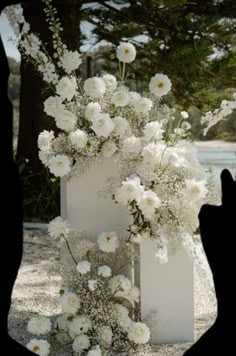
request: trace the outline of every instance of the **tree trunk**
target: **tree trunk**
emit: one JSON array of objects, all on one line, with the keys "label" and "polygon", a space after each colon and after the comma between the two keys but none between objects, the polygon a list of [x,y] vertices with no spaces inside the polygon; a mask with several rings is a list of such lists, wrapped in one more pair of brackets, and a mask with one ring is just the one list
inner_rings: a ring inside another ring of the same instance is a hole
[{"label": "tree trunk", "polygon": [[[49,174],[38,158],[38,152],[37,141],[39,133],[44,129],[50,130],[51,129],[57,130],[53,119],[46,116],[43,110],[43,102],[50,93],[43,81],[41,76],[33,66],[22,57],[21,66],[21,83],[19,131],[17,153],[17,162],[20,167],[21,177],[23,187],[24,207],[24,220],[47,221],[56,215],[60,214],[60,189],[57,179],[53,184],[50,180]],[[79,50],[80,38],[80,11],[82,2],[77,0],[54,0],[53,5],[58,11],[58,16],[61,22],[63,28],[62,39],[67,45],[69,50]],[[31,32],[37,33],[47,49],[48,53],[52,56],[52,34],[49,30],[44,11],[43,10],[44,5],[41,0],[36,3],[23,5],[26,21],[30,24]],[[25,159],[29,161],[25,165]]]},{"label": "tree trunk", "polygon": [[[45,85],[40,75],[34,67],[22,57],[21,66],[21,83],[20,106],[20,113],[19,134],[17,152],[17,161],[22,163],[25,159],[29,159],[29,165],[35,173],[42,169],[42,165],[38,157],[37,139],[40,132],[44,129],[55,129],[53,119],[46,118],[43,109],[43,102],[46,98],[44,93]],[[79,49],[80,37],[80,30],[79,21],[82,2],[77,0],[54,0],[53,5],[58,9],[58,16],[62,24],[63,30],[63,40],[71,50]],[[31,32],[38,33],[50,54],[52,54],[52,34],[48,29],[48,24],[45,18],[45,14],[43,10],[44,5],[41,1],[31,4],[23,5],[26,21],[30,24]]]}]

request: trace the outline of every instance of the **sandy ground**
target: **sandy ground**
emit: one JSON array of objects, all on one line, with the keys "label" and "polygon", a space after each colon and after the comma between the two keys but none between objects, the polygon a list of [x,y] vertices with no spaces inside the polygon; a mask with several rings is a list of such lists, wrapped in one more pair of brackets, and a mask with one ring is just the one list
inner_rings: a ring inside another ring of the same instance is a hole
[{"label": "sandy ground", "polygon": [[[58,292],[60,288],[61,280],[59,273],[59,269],[60,263],[58,250],[52,245],[50,239],[44,231],[40,230],[25,230],[24,251],[24,257],[22,263],[14,289],[12,301],[12,305],[9,320],[10,335],[24,345],[29,341],[31,337],[26,330],[27,321],[33,316],[39,315],[54,316],[60,313],[57,302]],[[213,303],[209,299],[207,293],[201,284],[200,277],[195,277],[195,340],[214,322],[215,316],[215,308]],[[156,346],[150,355],[161,356],[181,356],[192,343],[182,343],[184,344],[164,345]]]}]

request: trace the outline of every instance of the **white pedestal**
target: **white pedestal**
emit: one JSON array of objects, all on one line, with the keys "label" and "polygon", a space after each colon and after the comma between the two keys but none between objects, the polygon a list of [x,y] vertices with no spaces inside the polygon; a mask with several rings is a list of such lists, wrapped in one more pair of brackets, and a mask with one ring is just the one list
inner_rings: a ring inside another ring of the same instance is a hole
[{"label": "white pedestal", "polygon": [[118,170],[113,160],[111,159],[104,159],[99,166],[92,167],[86,172],[77,177],[73,177],[70,181],[61,180],[61,211],[62,217],[67,219],[72,225],[80,231],[87,233],[87,237],[96,240],[100,232],[116,232],[119,237],[127,235],[126,229],[127,230],[129,222],[129,217],[127,208],[114,203],[111,198],[111,194],[107,194],[107,199],[103,194],[108,185],[106,180],[111,178],[115,180],[115,184],[119,187],[121,183]]},{"label": "white pedestal", "polygon": [[157,312],[157,319],[152,330],[151,344],[165,343],[194,341],[194,296],[193,264],[190,258],[186,255],[185,251],[181,251],[174,256],[170,256],[168,264],[161,264],[155,259],[153,241],[144,241],[140,247],[140,263],[141,267],[140,274],[141,304],[141,312],[143,320],[153,312]]},{"label": "white pedestal", "polygon": [[[150,311],[155,310],[158,312],[158,320],[156,326],[152,331],[152,343],[183,341],[189,341],[193,340],[193,267],[191,261],[183,254],[170,258],[170,262],[165,265],[160,265],[155,261],[154,250],[150,242],[146,242],[141,247],[141,286],[141,299],[142,317],[146,317]],[[72,226],[76,228],[80,231],[86,232],[89,238],[96,240],[99,233],[115,231],[119,236],[123,236],[127,234],[126,232],[130,219],[127,208],[118,205],[113,202],[109,193],[107,198],[101,197],[101,192],[103,192],[107,185],[107,179],[113,177],[116,181],[118,186],[120,186],[119,172],[112,159],[104,159],[99,166],[90,168],[86,173],[82,174],[78,177],[73,178],[69,181],[61,180],[61,215],[70,222]]]}]

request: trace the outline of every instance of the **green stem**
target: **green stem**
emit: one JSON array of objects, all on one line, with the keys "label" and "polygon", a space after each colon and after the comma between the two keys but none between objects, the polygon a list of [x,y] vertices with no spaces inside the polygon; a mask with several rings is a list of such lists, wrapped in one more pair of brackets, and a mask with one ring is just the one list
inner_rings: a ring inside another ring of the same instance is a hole
[{"label": "green stem", "polygon": [[125,75],[126,63],[124,62],[123,61],[122,74],[121,80],[124,81]]},{"label": "green stem", "polygon": [[76,267],[78,263],[75,258],[72,252],[68,241],[65,237],[66,236],[62,235],[63,239],[64,239],[68,250],[73,260],[76,265]]}]

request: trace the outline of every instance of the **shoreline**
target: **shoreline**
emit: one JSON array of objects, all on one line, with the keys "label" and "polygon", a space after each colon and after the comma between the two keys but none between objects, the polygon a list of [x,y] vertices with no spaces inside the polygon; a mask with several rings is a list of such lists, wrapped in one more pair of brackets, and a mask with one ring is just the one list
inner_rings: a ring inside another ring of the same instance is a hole
[{"label": "shoreline", "polygon": [[213,149],[217,150],[217,149],[221,150],[232,151],[236,151],[236,142],[223,141],[219,140],[212,140],[210,141],[198,141],[194,142],[194,144],[197,148],[202,149]]}]

